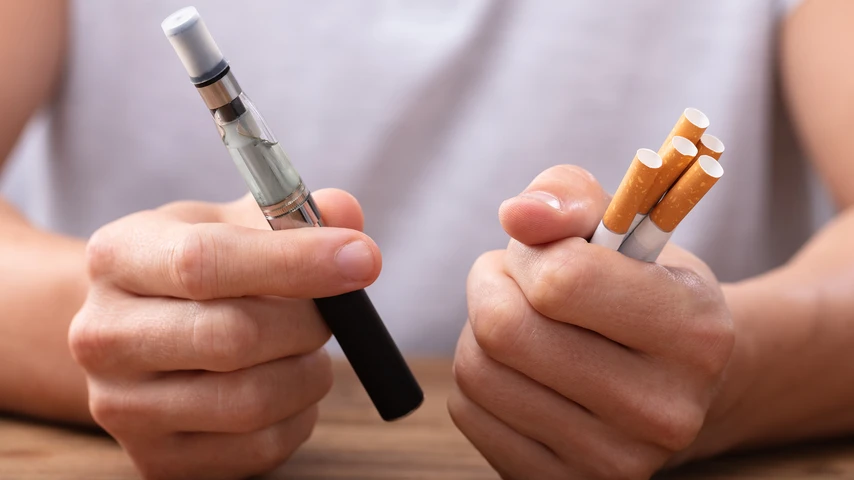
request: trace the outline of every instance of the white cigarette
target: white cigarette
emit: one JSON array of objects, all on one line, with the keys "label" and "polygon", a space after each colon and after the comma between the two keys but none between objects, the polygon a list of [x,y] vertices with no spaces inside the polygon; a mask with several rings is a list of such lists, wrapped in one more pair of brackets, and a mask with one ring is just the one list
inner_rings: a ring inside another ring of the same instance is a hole
[{"label": "white cigarette", "polygon": [[680,136],[688,139],[692,143],[696,145],[705,131],[710,125],[709,118],[701,111],[695,108],[686,108],[659,149],[659,154],[663,156],[662,149],[667,148],[671,139],[675,136]]},{"label": "white cigarette", "polygon": [[638,212],[647,215],[687,168],[698,152],[696,145],[686,138],[679,136],[674,136],[669,141],[668,145],[659,152],[662,162],[662,166],[647,194],[641,203]]},{"label": "white cigarette", "polygon": [[697,160],[674,185],[652,211],[625,240],[618,250],[625,255],[643,261],[654,262],[670,238],[673,232],[678,225],[714,185],[723,174],[723,167],[712,157],[704,155]]},{"label": "white cigarette", "polygon": [[640,203],[637,213],[633,219],[627,234],[631,233],[650,212],[695,157],[698,151],[696,146],[687,138],[680,136],[673,136],[668,141],[667,146],[661,149],[659,153],[662,160],[662,165],[652,184],[649,188],[646,195]]},{"label": "white cigarette", "polygon": [[718,161],[720,161],[725,149],[723,142],[718,138],[709,134],[703,134],[697,145],[698,152],[695,157],[686,168],[685,172],[702,156],[706,155],[711,157]]},{"label": "white cigarette", "polygon": [[655,224],[649,217],[645,217],[626,239],[620,247],[619,252],[631,258],[647,262],[654,262],[669,240],[672,236],[672,232],[665,232],[658,228]]},{"label": "white cigarette", "polygon": [[615,251],[619,249],[627,233],[616,233],[609,230],[602,220],[600,221],[590,241],[591,244],[603,246],[611,250]]},{"label": "white cigarette", "polygon": [[646,215],[641,213],[637,213],[634,218],[630,227],[628,233],[631,233],[641,222],[645,217],[646,219]]},{"label": "white cigarette", "polygon": [[617,250],[628,232],[641,204],[653,183],[662,164],[662,159],[657,153],[649,149],[639,149],[609,205],[593,236],[590,241],[591,244],[601,245],[613,250]]}]

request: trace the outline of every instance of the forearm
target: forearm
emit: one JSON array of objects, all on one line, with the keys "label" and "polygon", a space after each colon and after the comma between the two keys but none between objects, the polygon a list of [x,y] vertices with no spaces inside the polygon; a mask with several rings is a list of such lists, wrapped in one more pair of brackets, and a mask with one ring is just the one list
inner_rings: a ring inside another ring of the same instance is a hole
[{"label": "forearm", "polygon": [[67,332],[70,321],[84,301],[88,284],[84,260],[84,242],[43,232],[30,226],[6,203],[0,200],[0,303],[3,307],[0,319],[0,411],[10,412],[75,423],[91,423],[87,405],[86,385],[82,371],[72,360],[67,345]]},{"label": "forearm", "polygon": [[726,451],[854,432],[854,347],[854,251],[849,240],[854,237],[854,209],[849,209],[818,234],[785,266],[761,276],[723,287],[734,319],[737,342],[718,401],[712,406],[707,423],[690,456],[701,457]]}]

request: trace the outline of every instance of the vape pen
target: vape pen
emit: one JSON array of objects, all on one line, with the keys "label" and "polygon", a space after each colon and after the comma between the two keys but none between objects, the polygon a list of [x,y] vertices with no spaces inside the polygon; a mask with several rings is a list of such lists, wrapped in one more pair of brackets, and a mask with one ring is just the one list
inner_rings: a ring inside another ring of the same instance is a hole
[{"label": "vape pen", "polygon": [[[222,139],[240,173],[273,230],[322,226],[322,217],[307,188],[248,97],[243,93],[229,65],[194,7],[186,7],[167,17],[161,26],[211,113]],[[423,401],[423,393],[421,389],[364,290],[332,297],[315,299],[316,305],[382,418],[387,421],[398,419],[417,409]]]}]

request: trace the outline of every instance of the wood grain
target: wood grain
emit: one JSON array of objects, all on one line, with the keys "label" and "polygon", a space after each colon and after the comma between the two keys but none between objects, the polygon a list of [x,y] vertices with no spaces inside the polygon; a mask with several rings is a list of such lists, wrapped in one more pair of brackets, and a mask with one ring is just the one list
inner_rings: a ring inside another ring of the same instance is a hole
[{"label": "wood grain", "polygon": [[[447,479],[498,480],[497,476],[477,452],[456,429],[446,413],[445,400],[452,385],[450,362],[446,360],[420,360],[412,363],[415,373],[425,390],[425,405],[411,416],[394,423],[385,423],[377,415],[347,364],[336,364],[336,385],[321,406],[321,419],[312,438],[285,466],[261,478],[265,480],[370,479]],[[0,418],[0,479],[22,479],[121,480],[138,478],[130,462],[117,444],[105,436],[10,418]],[[854,440],[790,448],[766,453],[727,457],[694,465],[658,476],[657,480],[695,479],[710,480],[768,480],[772,479],[795,480],[854,479]]]}]

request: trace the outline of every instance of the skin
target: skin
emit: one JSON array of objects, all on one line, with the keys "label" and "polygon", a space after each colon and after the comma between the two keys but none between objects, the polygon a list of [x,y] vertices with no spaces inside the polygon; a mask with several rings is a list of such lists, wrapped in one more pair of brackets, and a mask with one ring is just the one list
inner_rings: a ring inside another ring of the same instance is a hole
[{"label": "skin", "polygon": [[226,206],[184,201],[126,217],[99,229],[87,244],[87,264],[91,283],[86,301],[71,323],[68,341],[75,359],[87,372],[90,410],[95,421],[121,443],[145,478],[234,478],[264,472],[281,464],[309,437],[317,418],[317,403],[328,392],[332,382],[331,361],[322,347],[331,336],[310,298],[330,296],[365,287],[378,276],[382,264],[378,247],[362,232],[362,214],[354,199],[342,191],[322,190],[315,193],[320,208],[328,211],[329,228],[271,232],[251,196]]},{"label": "skin", "polygon": [[847,143],[847,126],[851,124],[854,69],[834,61],[854,40],[846,21],[854,16],[854,5],[844,0],[807,0],[784,24],[781,39],[781,70],[786,98],[805,147],[830,188],[840,212],[785,265],[757,277],[731,284],[720,284],[702,261],[675,246],[667,247],[656,264],[646,264],[587,243],[607,205],[607,197],[593,177],[575,166],[555,167],[539,175],[523,193],[501,205],[498,216],[511,239],[507,249],[484,254],[473,266],[468,282],[469,321],[459,338],[454,367],[457,389],[447,403],[454,422],[504,478],[648,478],[657,470],[728,451],[854,432],[854,364],[851,351],[854,280],[850,239],[854,232],[854,168]]},{"label": "skin", "polygon": [[[0,260],[4,273],[0,278],[0,304],[4,305],[0,325],[0,409],[72,423],[92,423],[88,412],[84,373],[73,361],[66,345],[68,324],[82,303],[88,287],[84,256],[85,245],[83,241],[35,229],[9,204],[0,199]],[[5,159],[32,114],[48,100],[57,84],[64,54],[63,45],[67,30],[65,2],[48,0],[35,0],[31,2],[3,2],[0,6],[0,47],[0,61],[5,67],[0,70],[0,100],[6,107],[0,130],[0,158]],[[22,43],[19,39],[36,37],[41,40]]]},{"label": "skin", "polygon": [[561,201],[560,211],[524,195],[504,203],[499,214],[506,231],[514,238],[506,250],[485,253],[475,264],[468,280],[469,320],[461,335],[453,365],[458,388],[449,400],[450,413],[457,425],[505,478],[647,478],[674,454],[691,446],[717,393],[735,342],[735,329],[722,292],[711,271],[689,253],[671,247],[657,265],[636,261],[603,247],[588,244],[584,237],[592,235],[609,199],[590,175],[577,167],[563,166],[549,169],[534,180],[528,190],[552,195]]},{"label": "skin", "polygon": [[[272,233],[250,196],[229,204],[182,202],[128,216],[99,229],[87,242],[42,231],[29,224],[11,205],[0,200],[0,258],[5,272],[0,277],[0,401],[0,410],[74,424],[104,428],[125,448],[144,478],[242,478],[272,469],[287,459],[310,435],[317,417],[317,404],[333,382],[329,357],[322,348],[330,335],[309,298],[329,296],[366,287],[378,277],[382,259],[375,243],[361,232],[363,217],[358,203],[347,192],[322,189],[313,194],[329,228]],[[4,128],[0,128],[0,152],[5,158],[30,116],[48,100],[61,72],[68,6],[56,0],[0,3],[0,44],[16,48],[0,48]],[[38,35],[39,41],[20,45],[17,39]]]},{"label": "skin", "polygon": [[[854,421],[854,357],[849,319],[854,307],[849,240],[854,232],[852,174],[847,141],[854,68],[837,61],[854,40],[846,22],[854,13],[848,0],[809,0],[786,21],[781,36],[781,73],[790,110],[803,143],[833,193],[841,213],[783,267],[743,282],[720,285],[703,262],[677,248],[666,249],[658,265],[641,264],[586,243],[608,201],[595,180],[575,167],[555,167],[537,178],[523,195],[502,204],[499,218],[512,240],[506,250],[485,254],[474,266],[468,284],[470,321],[461,335],[454,368],[459,389],[448,401],[452,419],[505,478],[643,478],[660,468],[734,449],[851,432]],[[328,335],[307,298],[344,292],[369,285],[379,273],[381,261],[377,246],[360,232],[362,215],[356,201],[341,191],[315,192],[331,228],[279,232],[259,231],[264,222],[250,198],[226,204],[184,202],[129,216],[101,228],[87,243],[38,229],[0,200],[0,260],[7,274],[0,277],[0,410],[60,421],[103,427],[123,445],[145,478],[237,478],[268,470],[286,459],[310,435],[318,400],[329,388],[329,362],[321,347]],[[27,120],[52,94],[61,73],[68,9],[58,0],[0,3],[0,46],[0,77],[4,114],[0,131],[0,159],[8,155]],[[343,247],[357,241],[368,248],[345,265],[337,262]],[[558,210],[543,201],[543,194],[558,198]],[[38,34],[39,42],[18,42]]]}]

